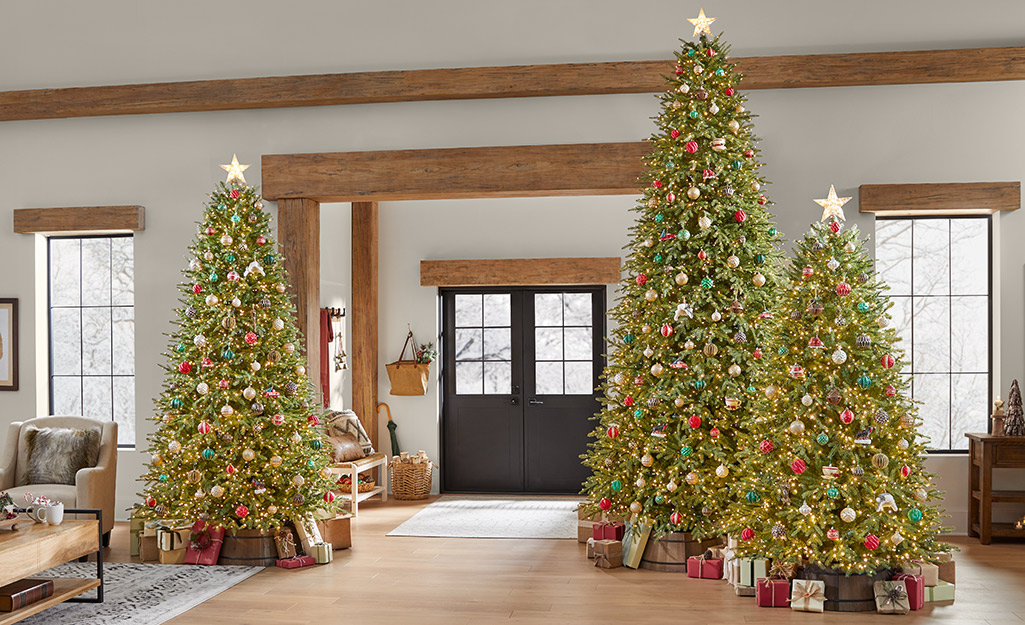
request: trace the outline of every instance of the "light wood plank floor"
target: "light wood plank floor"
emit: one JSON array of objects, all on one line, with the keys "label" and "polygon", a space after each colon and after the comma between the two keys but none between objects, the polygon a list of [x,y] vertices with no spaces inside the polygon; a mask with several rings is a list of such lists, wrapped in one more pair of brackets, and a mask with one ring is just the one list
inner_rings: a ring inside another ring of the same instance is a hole
[{"label": "light wood plank floor", "polygon": [[[864,623],[889,617],[872,613],[797,613],[787,609],[757,608],[753,598],[736,597],[726,582],[691,579],[683,575],[623,569],[596,570],[584,556],[584,545],[568,540],[446,539],[384,536],[388,532],[422,508],[426,502],[361,503],[359,518],[353,524],[353,549],[336,551],[333,564],[293,570],[270,568],[169,622],[174,625],[222,623],[226,625],[322,625],[329,623],[444,625],[499,623],[522,624],[619,623],[691,625],[753,623]],[[899,622],[969,625],[1025,625],[1025,543],[1004,542],[981,547],[975,539],[953,537],[962,551],[957,554],[957,601],[952,604],[931,604]],[[127,524],[117,524],[109,553],[110,561],[128,561]]]}]

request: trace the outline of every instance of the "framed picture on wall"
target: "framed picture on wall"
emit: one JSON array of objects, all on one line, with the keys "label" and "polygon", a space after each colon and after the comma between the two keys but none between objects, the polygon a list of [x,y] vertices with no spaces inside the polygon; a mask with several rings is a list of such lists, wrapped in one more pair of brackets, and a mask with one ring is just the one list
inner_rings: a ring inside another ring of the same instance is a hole
[{"label": "framed picture on wall", "polygon": [[0,298],[0,391],[18,391],[18,298]]}]

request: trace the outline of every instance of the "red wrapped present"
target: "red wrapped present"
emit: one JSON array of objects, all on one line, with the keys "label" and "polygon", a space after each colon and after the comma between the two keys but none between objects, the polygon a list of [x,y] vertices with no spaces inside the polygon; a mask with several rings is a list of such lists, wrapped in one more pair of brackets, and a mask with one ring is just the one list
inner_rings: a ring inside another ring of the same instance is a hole
[{"label": "red wrapped present", "polygon": [[789,581],[785,579],[758,578],[756,582],[756,602],[759,607],[779,607],[784,608],[789,607],[790,587]]},{"label": "red wrapped present", "polygon": [[315,565],[315,559],[310,556],[295,556],[295,557],[284,559],[280,559],[276,561],[276,565],[281,568],[290,569]]},{"label": "red wrapped present", "polygon": [[687,577],[709,579],[723,579],[723,558],[707,558],[703,556],[692,556],[687,559]]},{"label": "red wrapped present", "polygon": [[204,521],[197,521],[193,526],[189,538],[189,544],[185,556],[184,564],[216,565],[218,561],[223,542],[225,531],[223,527],[211,529],[207,527]]},{"label": "red wrapped present", "polygon": [[596,540],[617,540],[622,541],[625,534],[625,524],[622,522],[607,522],[604,521],[595,523],[592,527],[593,537]]},{"label": "red wrapped present", "polygon": [[919,610],[924,606],[925,598],[925,581],[923,576],[911,574],[898,574],[893,576],[893,581],[904,581],[906,590],[909,600],[911,610]]}]

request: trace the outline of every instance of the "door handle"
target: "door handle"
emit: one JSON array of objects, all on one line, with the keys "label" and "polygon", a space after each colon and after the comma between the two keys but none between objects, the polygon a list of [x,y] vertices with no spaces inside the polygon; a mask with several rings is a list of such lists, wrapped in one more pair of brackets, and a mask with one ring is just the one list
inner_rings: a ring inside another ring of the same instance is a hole
[{"label": "door handle", "polygon": [[544,401],[543,400],[539,400],[535,398],[531,398],[528,403],[533,406],[534,405],[543,405]]},{"label": "door handle", "polygon": [[514,406],[519,405],[519,398],[517,397],[512,397],[510,400],[510,405]]}]

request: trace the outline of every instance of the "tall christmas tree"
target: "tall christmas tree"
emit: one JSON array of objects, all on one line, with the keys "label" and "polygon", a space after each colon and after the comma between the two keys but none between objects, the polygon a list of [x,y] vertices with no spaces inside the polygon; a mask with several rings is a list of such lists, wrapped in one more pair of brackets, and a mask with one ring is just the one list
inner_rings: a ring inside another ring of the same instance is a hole
[{"label": "tall christmas tree", "polygon": [[890,305],[855,228],[844,230],[843,202],[831,187],[827,200],[816,200],[826,211],[797,246],[788,289],[781,298],[773,333],[774,352],[758,416],[750,428],[750,441],[737,456],[744,466],[729,512],[729,528],[739,534],[738,555],[768,557],[793,563],[806,557],[811,564],[854,573],[924,557],[936,551],[939,510],[929,502],[939,498],[920,462],[926,441],[918,435],[915,403],[906,395],[907,384],[900,374],[903,356],[886,312]]},{"label": "tall christmas tree", "polygon": [[322,444],[311,384],[307,376],[293,307],[286,292],[287,278],[281,257],[270,234],[270,220],[254,188],[246,184],[241,166],[234,157],[227,178],[209,198],[199,232],[190,248],[192,255],[181,289],[183,306],[175,311],[177,330],[172,334],[167,359],[164,389],[157,401],[159,429],[150,437],[151,462],[146,475],[146,501],[155,517],[201,519],[231,529],[273,529],[291,519],[302,518],[333,501],[331,482],[323,471],[329,461]]},{"label": "tall christmas tree", "polygon": [[604,406],[585,463],[594,470],[584,489],[603,509],[619,515],[636,514],[656,531],[691,531],[699,537],[720,534],[719,516],[724,492],[734,478],[738,425],[749,419],[764,342],[760,323],[774,298],[778,236],[765,205],[751,122],[737,87],[741,77],[727,59],[729,48],[718,37],[712,38],[703,10],[694,22],[696,43],[683,42],[674,75],[668,76],[656,133],[652,136],[644,196],[639,202],[620,300],[611,315],[618,326],[610,334],[610,364],[603,374]]}]

